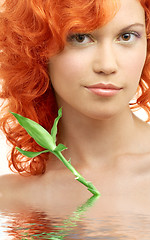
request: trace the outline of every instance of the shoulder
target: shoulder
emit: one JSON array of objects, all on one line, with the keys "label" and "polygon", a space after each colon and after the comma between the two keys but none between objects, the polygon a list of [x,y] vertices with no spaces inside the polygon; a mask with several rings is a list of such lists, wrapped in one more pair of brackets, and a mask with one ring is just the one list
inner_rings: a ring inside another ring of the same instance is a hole
[{"label": "shoulder", "polygon": [[150,187],[149,189],[150,183],[150,151],[146,153],[136,154],[127,154],[121,157],[119,160],[118,170],[120,175],[120,179],[123,179],[123,182],[126,184],[124,188],[125,189],[129,188],[130,194],[132,193],[134,195],[141,195],[141,194],[150,199]]},{"label": "shoulder", "polygon": [[0,177],[0,195],[4,197],[5,196],[10,196],[15,194],[13,193],[15,193],[20,189],[21,189],[24,184],[25,186],[25,182],[23,178],[23,177],[18,174],[7,174],[9,175],[4,175]]},{"label": "shoulder", "polygon": [[16,193],[17,195],[17,187],[18,185],[16,176],[13,174],[7,174],[9,175],[4,175],[0,176],[0,209],[11,209],[15,207],[13,206],[17,204],[17,200],[15,204],[15,198],[17,198]]},{"label": "shoulder", "polygon": [[32,192],[32,196],[34,192],[34,187],[35,181],[34,177],[25,177],[18,174],[7,174],[9,175],[4,175],[0,177],[0,207],[5,206],[5,204],[9,205],[10,203],[12,206],[13,202],[16,206],[17,203],[21,203],[25,204],[25,203],[29,202],[29,200]]}]

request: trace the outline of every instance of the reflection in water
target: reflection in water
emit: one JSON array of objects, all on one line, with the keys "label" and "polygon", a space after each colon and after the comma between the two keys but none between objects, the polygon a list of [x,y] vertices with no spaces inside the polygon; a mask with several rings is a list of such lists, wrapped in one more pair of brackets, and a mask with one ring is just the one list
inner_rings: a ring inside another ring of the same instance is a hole
[{"label": "reflection in water", "polygon": [[[5,231],[9,234],[7,235],[14,237],[11,239],[64,239],[73,228],[77,226],[77,222],[80,221],[81,216],[86,212],[88,208],[93,206],[94,202],[100,197],[97,196],[92,196],[88,201],[81,206],[77,208],[77,209],[71,216],[64,220],[55,218],[47,218],[47,215],[44,213],[36,211],[31,211],[19,213],[16,213],[10,217],[10,214],[7,215],[10,218],[7,222],[7,227]],[[2,212],[0,216],[5,215],[6,218],[6,214],[6,213]]]},{"label": "reflection in water", "polygon": [[[5,212],[1,212],[0,217],[1,229],[0,239],[3,240],[14,239],[12,240],[39,239],[54,239],[52,240],[63,239],[69,240],[73,239],[80,240],[92,239],[92,240],[96,239],[121,240],[125,239],[132,240],[136,239],[139,240],[150,240],[150,215],[135,213],[130,213],[125,212],[112,215],[104,214],[95,217],[91,215],[89,218],[88,212],[92,212],[92,206],[96,199],[92,196],[86,203],[79,207],[77,209],[71,216],[59,217],[50,216],[50,214],[43,212],[38,211],[31,209],[27,211],[18,212],[12,213]],[[2,231],[7,233],[7,237],[2,237]],[[1,220],[1,219],[3,219],[3,224]]]}]

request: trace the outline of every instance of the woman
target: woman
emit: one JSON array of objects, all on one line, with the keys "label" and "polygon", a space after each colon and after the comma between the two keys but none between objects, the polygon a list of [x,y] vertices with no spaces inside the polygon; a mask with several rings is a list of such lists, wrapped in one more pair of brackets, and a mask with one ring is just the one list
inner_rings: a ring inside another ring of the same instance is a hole
[{"label": "woman", "polygon": [[[0,43],[1,53],[1,65],[0,78],[3,79],[1,97],[8,100],[7,106],[3,109],[1,120],[1,127],[9,141],[14,145],[9,160],[9,166],[21,174],[40,175],[45,172],[43,176],[32,177],[27,179],[20,176],[15,176],[7,188],[3,180],[2,193],[10,195],[11,189],[17,189],[16,193],[25,196],[27,192],[33,197],[32,189],[37,185],[38,178],[37,195],[42,192],[53,192],[57,187],[59,192],[68,192],[74,187],[77,191],[83,191],[83,187],[74,182],[70,174],[61,163],[54,156],[42,155],[34,159],[26,159],[14,148],[17,146],[29,151],[36,151],[41,149],[18,124],[8,110],[18,113],[39,123],[49,131],[57,114],[57,109],[63,106],[63,116],[60,122],[57,142],[66,145],[69,149],[64,151],[64,155],[68,160],[71,156],[73,166],[83,175],[91,180],[103,194],[117,194],[132,193],[138,191],[143,191],[143,185],[148,190],[149,181],[150,149],[149,145],[150,139],[150,128],[148,124],[143,122],[133,115],[130,108],[143,107],[147,112],[149,118],[149,87],[150,83],[149,64],[150,2],[142,0],[122,0],[118,1],[106,0],[85,1],[57,0],[53,1],[19,0],[12,1],[6,0],[1,12],[1,22],[0,26],[2,34]],[[135,96],[138,100],[130,105],[130,100]],[[65,185],[61,186],[63,181]]]}]

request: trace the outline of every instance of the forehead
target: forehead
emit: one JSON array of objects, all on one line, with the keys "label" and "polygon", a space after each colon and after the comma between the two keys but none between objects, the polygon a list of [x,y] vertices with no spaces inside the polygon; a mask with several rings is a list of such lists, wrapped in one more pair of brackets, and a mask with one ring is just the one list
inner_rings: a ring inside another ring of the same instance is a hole
[{"label": "forehead", "polygon": [[145,12],[139,0],[120,0],[120,8],[116,15],[116,19],[121,17],[122,14],[125,18],[126,16],[126,20],[132,21],[132,19],[137,19],[137,17],[140,21],[140,19],[143,20],[144,15],[145,17]]},{"label": "forehead", "polygon": [[119,9],[113,18],[109,21],[103,26],[101,27],[102,31],[103,29],[107,30],[107,28],[117,28],[115,29],[121,28],[125,28],[129,26],[130,25],[134,24],[138,24],[145,25],[145,13],[144,9],[140,3],[139,0],[120,0],[120,7]]}]

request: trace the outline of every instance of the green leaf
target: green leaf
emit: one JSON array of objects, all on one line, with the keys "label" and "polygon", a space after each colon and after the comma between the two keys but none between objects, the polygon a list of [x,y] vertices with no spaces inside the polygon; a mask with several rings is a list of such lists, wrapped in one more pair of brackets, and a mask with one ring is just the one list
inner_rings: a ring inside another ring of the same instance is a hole
[{"label": "green leaf", "polygon": [[49,150],[45,150],[40,152],[35,152],[25,151],[17,147],[15,148],[22,154],[30,158],[32,158],[36,157],[41,154],[44,153],[49,152]]},{"label": "green leaf", "polygon": [[20,124],[28,133],[38,144],[44,148],[49,149],[50,151],[54,150],[56,146],[51,135],[40,125],[34,121],[24,117],[18,114],[11,112],[18,121]]},{"label": "green leaf", "polygon": [[59,120],[62,116],[62,109],[61,107],[58,111],[58,115],[56,119],[55,117],[55,120],[53,126],[51,130],[51,135],[53,139],[54,143],[56,143],[57,128],[57,127]]},{"label": "green leaf", "polygon": [[59,144],[54,150],[55,152],[58,151],[60,152],[68,148],[62,144]]}]

